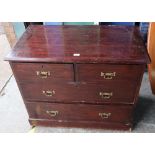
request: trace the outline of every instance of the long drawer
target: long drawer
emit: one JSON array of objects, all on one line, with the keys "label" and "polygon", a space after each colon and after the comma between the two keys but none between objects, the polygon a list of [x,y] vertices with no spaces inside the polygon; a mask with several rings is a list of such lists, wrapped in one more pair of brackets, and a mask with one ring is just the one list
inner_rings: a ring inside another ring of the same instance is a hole
[{"label": "long drawer", "polygon": [[133,104],[134,99],[136,90],[136,85],[133,83],[128,82],[124,83],[116,82],[118,83],[105,83],[104,85],[88,84],[80,84],[76,85],[76,83],[64,84],[60,85],[56,83],[52,84],[48,83],[40,84],[33,84],[31,83],[21,84],[21,89],[24,99],[28,101],[36,101],[63,102],[75,102],[102,103],[120,103]]},{"label": "long drawer", "polygon": [[130,106],[124,105],[126,106],[121,105],[117,106],[113,105],[89,105],[89,106],[86,104],[66,104],[58,103],[34,102],[30,102],[26,104],[29,112],[30,118],[41,119],[45,119],[61,121],[61,120],[64,121],[89,121],[108,122],[118,122],[123,123],[121,122],[127,123],[132,121],[133,107],[129,105]]},{"label": "long drawer", "polygon": [[74,76],[73,65],[71,64],[59,64],[41,63],[11,63],[11,67],[12,67],[17,80],[19,81],[17,82],[27,82],[36,83],[40,84],[40,82],[47,82],[47,81],[51,83],[54,82],[62,82],[72,81],[74,80]]}]

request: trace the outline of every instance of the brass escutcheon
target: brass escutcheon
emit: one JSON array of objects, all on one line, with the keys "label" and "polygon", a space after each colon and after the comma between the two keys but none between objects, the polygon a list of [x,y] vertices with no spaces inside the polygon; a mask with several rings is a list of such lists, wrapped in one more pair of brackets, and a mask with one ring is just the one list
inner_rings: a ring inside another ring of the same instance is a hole
[{"label": "brass escutcheon", "polygon": [[104,99],[110,99],[113,95],[113,93],[111,92],[107,93],[109,92],[99,92],[99,95]]},{"label": "brass escutcheon", "polygon": [[52,91],[48,90],[46,91],[44,90],[41,92],[47,96],[52,96],[56,93],[55,92],[53,89]]},{"label": "brass escutcheon", "polygon": [[106,119],[110,117],[111,115],[111,113],[99,113],[99,115],[102,119]]},{"label": "brass escutcheon", "polygon": [[41,78],[46,78],[51,75],[50,72],[51,71],[36,71],[37,76],[39,76]]},{"label": "brass escutcheon", "polygon": [[52,117],[56,117],[54,116],[58,115],[58,111],[48,111],[47,109],[46,113],[50,115]]},{"label": "brass escutcheon", "polygon": [[113,73],[108,72],[104,73],[105,72],[101,72],[101,77],[104,77],[104,79],[109,79],[109,80],[114,79],[112,78],[116,76],[116,72],[111,72]]}]

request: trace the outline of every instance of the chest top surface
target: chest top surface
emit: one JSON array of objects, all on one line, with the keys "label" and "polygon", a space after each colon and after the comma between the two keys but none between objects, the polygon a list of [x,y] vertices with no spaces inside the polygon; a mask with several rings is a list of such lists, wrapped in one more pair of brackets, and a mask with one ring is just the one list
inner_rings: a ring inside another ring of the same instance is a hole
[{"label": "chest top surface", "polygon": [[138,27],[120,26],[96,26],[98,25],[90,26],[42,26],[36,25],[38,26],[29,26],[26,31],[18,41],[12,50],[5,59],[10,61],[33,62],[37,62],[72,63],[117,63],[138,64],[142,64],[149,63],[150,60],[146,49],[142,39]]}]

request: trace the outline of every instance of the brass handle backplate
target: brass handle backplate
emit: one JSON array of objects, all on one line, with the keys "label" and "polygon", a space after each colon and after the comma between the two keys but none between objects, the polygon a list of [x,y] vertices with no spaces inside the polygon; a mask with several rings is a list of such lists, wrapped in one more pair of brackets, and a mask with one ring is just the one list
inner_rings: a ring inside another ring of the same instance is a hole
[{"label": "brass handle backplate", "polygon": [[41,78],[46,78],[51,75],[50,71],[36,71],[37,76],[39,76]]},{"label": "brass handle backplate", "polygon": [[111,115],[111,113],[99,113],[99,115],[102,119],[106,119],[110,117]]},{"label": "brass handle backplate", "polygon": [[53,89],[52,91],[48,90],[46,91],[44,90],[41,92],[47,96],[52,96],[56,93],[55,92]]},{"label": "brass handle backplate", "polygon": [[109,92],[100,92],[99,95],[104,99],[110,99],[113,95],[113,93],[111,92],[107,93]]},{"label": "brass handle backplate", "polygon": [[54,116],[58,115],[58,111],[48,111],[47,109],[46,113],[50,115],[52,117],[56,117]]},{"label": "brass handle backplate", "polygon": [[105,72],[101,72],[101,77],[104,77],[104,79],[109,79],[109,80],[114,79],[112,78],[116,76],[116,72],[110,72],[112,73],[108,72],[104,73]]}]

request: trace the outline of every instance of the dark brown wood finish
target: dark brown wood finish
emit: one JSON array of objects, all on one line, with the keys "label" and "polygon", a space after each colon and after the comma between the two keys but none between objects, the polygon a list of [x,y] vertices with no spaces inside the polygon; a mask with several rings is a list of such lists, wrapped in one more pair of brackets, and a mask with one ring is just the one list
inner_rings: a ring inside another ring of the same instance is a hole
[{"label": "dark brown wood finish", "polygon": [[28,110],[32,112],[30,112],[30,116],[31,118],[42,119],[59,120],[68,121],[66,120],[75,121],[88,121],[107,122],[113,122],[124,123],[131,122],[132,120],[133,107],[131,106],[126,106],[120,105],[122,106],[109,105],[111,106],[105,105],[93,105],[89,106],[85,104],[75,104],[77,105],[71,104],[51,103],[41,102],[42,103],[38,102],[35,103],[33,102],[29,103],[27,103],[28,107]]},{"label": "dark brown wood finish", "polygon": [[130,133],[133,127],[132,123],[124,123],[108,122],[104,122],[88,121],[69,121],[71,120],[65,121],[55,121],[47,119],[39,119],[29,118],[29,121],[32,126],[42,126],[59,127],[72,127],[76,128],[74,127],[81,128],[89,128],[93,129],[93,128],[97,129],[95,128],[101,129],[99,128],[104,129],[121,130],[129,130]]},{"label": "dark brown wood finish", "polygon": [[31,125],[57,126],[74,127],[101,128],[130,130],[132,127],[133,111],[135,107],[145,66],[150,60],[138,29],[134,27],[118,26],[49,26],[30,26],[16,44],[11,52],[6,58],[10,64],[14,74],[29,115],[29,121]]},{"label": "dark brown wood finish", "polygon": [[[57,102],[68,102],[70,101],[76,103],[76,102],[91,103],[97,103],[101,104],[110,103],[114,103],[133,104],[136,88],[136,83],[131,83],[127,81],[124,83],[119,83],[121,82],[113,83],[104,83],[104,85],[88,84],[78,84],[74,83],[64,84],[57,83],[53,84],[47,83],[41,84],[43,83],[35,84],[30,83],[22,84],[21,85],[21,89],[24,95],[25,100],[30,101],[47,101],[52,102],[50,101]],[[44,93],[44,91],[49,91],[54,92],[50,97],[48,93]],[[103,95],[99,93],[110,93],[110,97],[108,99],[108,95]],[[33,92],[33,94],[31,90],[35,90]]]},{"label": "dark brown wood finish", "polygon": [[[138,29],[134,27],[120,26],[59,26],[35,26],[33,25],[28,27],[26,31],[14,47],[12,51],[6,58],[6,60],[13,61],[38,62],[52,62],[59,63],[57,62],[70,63],[76,62],[85,63],[118,63],[134,64],[137,63],[146,63],[150,62],[149,57],[147,53],[143,42]],[[80,54],[80,56],[74,56],[74,54]]]},{"label": "dark brown wood finish", "polygon": [[[45,64],[39,63],[12,63],[12,68],[14,68],[17,77],[20,82],[30,82],[34,83],[47,82],[51,83],[60,82],[62,81],[65,82],[69,81],[72,82],[74,81],[73,64],[49,64],[43,63]],[[47,72],[47,76],[41,73],[46,72]]]},{"label": "dark brown wood finish", "polygon": [[[122,65],[114,64],[116,65],[102,64],[77,64],[77,75],[78,81],[83,82],[93,82],[97,83],[97,82],[101,83],[110,82],[127,81],[133,82],[138,81],[139,81],[141,73],[145,72],[144,71],[143,65]],[[105,75],[110,73],[110,74],[115,75],[110,78]],[[123,83],[122,84],[123,86]]]}]

